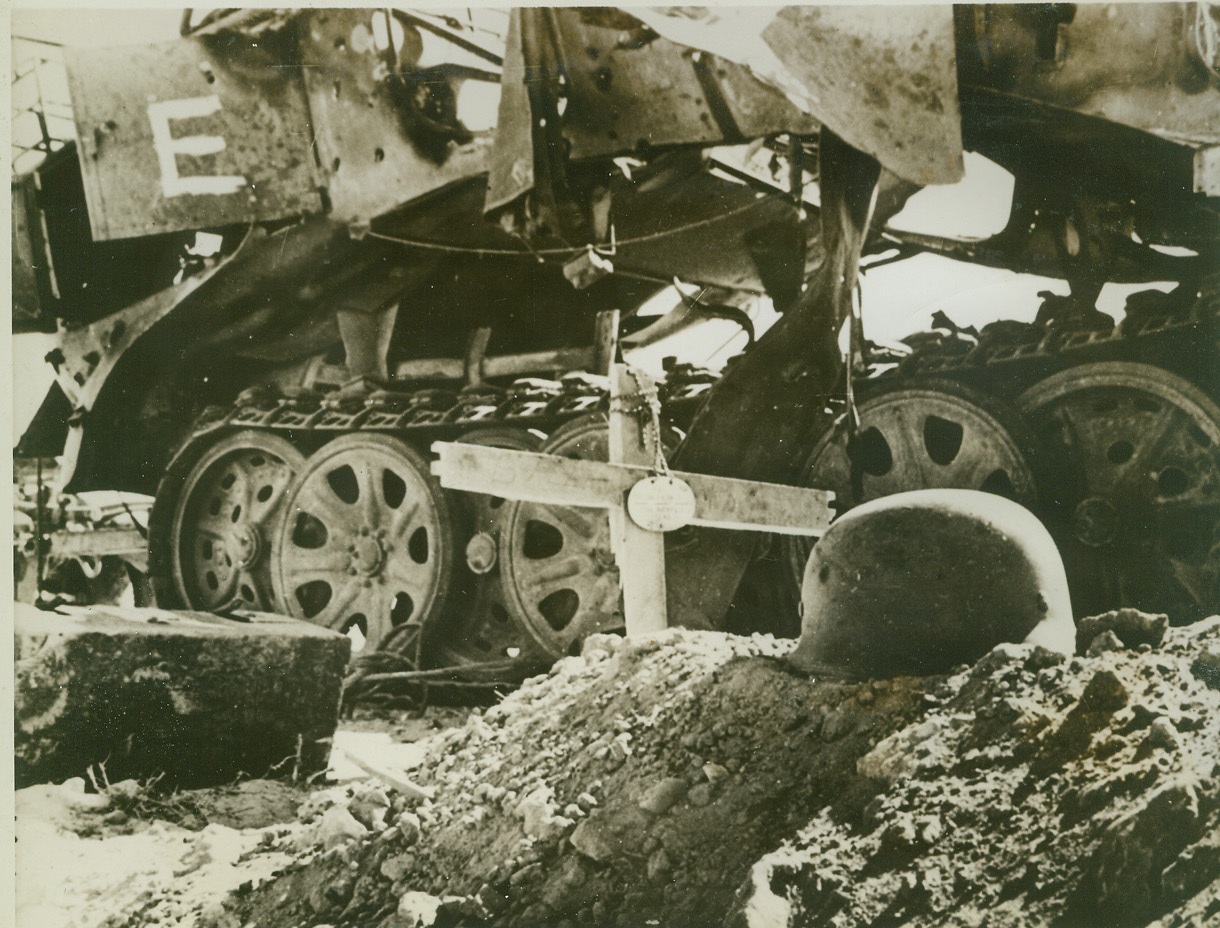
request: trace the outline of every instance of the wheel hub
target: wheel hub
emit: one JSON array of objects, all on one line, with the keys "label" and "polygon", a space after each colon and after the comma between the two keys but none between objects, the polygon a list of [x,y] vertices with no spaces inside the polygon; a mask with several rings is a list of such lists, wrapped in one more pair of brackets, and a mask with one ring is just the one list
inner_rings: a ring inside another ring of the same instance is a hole
[{"label": "wheel hub", "polygon": [[250,523],[246,522],[236,526],[232,536],[233,549],[235,553],[235,560],[234,567],[239,570],[248,570],[262,559],[265,546],[260,532]]},{"label": "wheel hub", "polygon": [[379,540],[375,537],[365,535],[356,539],[349,549],[351,556],[351,568],[357,576],[372,577],[380,574],[385,562],[385,552]]},{"label": "wheel hub", "polygon": [[497,563],[496,537],[487,532],[480,532],[472,536],[466,547],[466,562],[472,573],[482,576],[492,571]]},{"label": "wheel hub", "polygon": [[1102,547],[1112,542],[1118,529],[1119,513],[1115,507],[1109,500],[1099,497],[1091,497],[1082,501],[1076,508],[1074,515],[1074,528],[1076,537],[1084,544],[1090,547]]},{"label": "wheel hub", "polygon": [[[465,567],[470,573],[454,585],[467,591],[460,602],[455,602],[429,640],[427,662],[441,666],[495,663],[522,656],[532,650],[530,638],[511,617],[506,604],[500,555],[498,548],[506,505],[503,499],[485,494],[471,493],[453,493],[450,498],[469,535],[464,550]],[[536,451],[540,443],[539,437],[527,430],[507,427],[482,427],[460,436],[458,442],[519,451]],[[490,671],[493,677],[502,671]]]}]

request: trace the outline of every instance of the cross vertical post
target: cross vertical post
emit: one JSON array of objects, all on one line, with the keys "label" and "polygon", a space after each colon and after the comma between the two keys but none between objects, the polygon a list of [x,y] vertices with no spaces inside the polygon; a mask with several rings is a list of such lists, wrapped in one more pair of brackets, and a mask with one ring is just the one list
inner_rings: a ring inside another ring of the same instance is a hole
[{"label": "cross vertical post", "polygon": [[[609,509],[612,548],[620,572],[626,632],[630,637],[652,634],[668,627],[667,619],[664,533],[643,529],[628,514],[625,499]],[[624,409],[624,403],[646,409],[646,399],[638,395],[655,386],[643,372],[633,372],[627,365],[619,363],[611,367],[611,396],[609,430],[609,463],[652,467],[656,459],[656,443],[659,439],[659,430],[645,427],[640,414]]]}]

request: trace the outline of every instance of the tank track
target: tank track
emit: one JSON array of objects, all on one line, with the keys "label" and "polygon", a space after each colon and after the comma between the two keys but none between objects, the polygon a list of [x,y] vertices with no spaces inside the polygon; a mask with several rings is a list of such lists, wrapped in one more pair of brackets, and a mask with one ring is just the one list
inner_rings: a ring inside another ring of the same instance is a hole
[{"label": "tank track", "polygon": [[1220,338],[1220,281],[1211,280],[1201,297],[1183,287],[1170,293],[1147,289],[1128,298],[1125,317],[1117,324],[1104,325],[1108,317],[1098,314],[1102,327],[1088,328],[1070,323],[1054,324],[1001,321],[989,324],[978,332],[957,328],[945,317],[945,326],[905,340],[912,352],[906,357],[881,357],[874,360],[862,383],[868,385],[893,379],[914,380],[930,379],[954,380],[998,396],[1015,397],[1037,381],[1067,368],[1098,361],[1124,361],[1153,364],[1185,378],[1216,399],[1220,394],[1220,368],[1217,363],[1217,345]]},{"label": "tank track", "polygon": [[[433,442],[457,440],[474,431],[500,428],[550,435],[567,423],[609,410],[609,379],[576,371],[554,380],[524,377],[503,386],[485,383],[454,389],[428,384],[369,390],[356,383],[349,388],[285,391],[264,387],[247,388],[228,407],[209,407],[202,413],[168,465],[151,519],[150,571],[159,594],[166,603],[180,605],[181,596],[171,589],[171,565],[165,542],[172,530],[168,522],[184,477],[206,451],[227,436],[252,430],[287,441],[306,456],[343,435],[367,434],[393,435],[427,456]],[[671,365],[658,386],[664,424],[681,429],[688,425],[718,376],[708,370],[687,365]],[[480,687],[481,667],[464,663],[447,679],[436,669],[428,670],[421,691],[434,697]],[[362,657],[360,665],[375,673],[393,652],[378,652]],[[522,659],[536,670],[536,654]],[[493,685],[503,685],[501,673]]]},{"label": "tank track", "polygon": [[[322,441],[353,432],[386,432],[420,444],[423,451],[431,441],[453,440],[474,428],[495,427],[533,429],[548,433],[572,419],[608,409],[609,397],[606,378],[583,374],[568,374],[556,381],[522,377],[505,387],[486,384],[456,390],[432,387],[355,393],[317,390],[288,393],[258,386],[241,393],[230,407],[213,407],[204,411],[178,455],[203,436],[212,436],[217,429],[256,429],[272,431],[308,443],[309,437]],[[673,368],[658,387],[663,408],[673,422],[688,422],[717,377],[705,369],[682,366]]]},{"label": "tank track", "polygon": [[[1008,402],[1039,381],[1073,367],[1101,361],[1125,361],[1155,365],[1191,382],[1217,400],[1218,396],[1216,355],[1220,298],[1214,290],[1201,299],[1151,290],[1133,295],[1122,323],[1099,329],[1003,321],[986,326],[980,333],[958,328],[945,318],[937,329],[908,338],[909,354],[870,353],[866,374],[858,370],[855,381],[861,400],[892,387],[952,381]],[[166,474],[186,470],[207,445],[227,433],[252,429],[282,436],[307,455],[340,435],[362,432],[393,434],[426,453],[433,441],[454,440],[477,428],[498,427],[551,433],[569,421],[609,409],[606,379],[576,372],[552,381],[525,377],[503,386],[484,383],[457,389],[425,384],[401,389],[279,391],[263,387],[245,390],[231,406],[206,409],[172,461]],[[687,426],[717,378],[705,369],[675,365],[659,387],[664,419],[681,430]],[[786,596],[763,598],[770,606],[789,600]],[[772,584],[777,574],[765,573]]]}]

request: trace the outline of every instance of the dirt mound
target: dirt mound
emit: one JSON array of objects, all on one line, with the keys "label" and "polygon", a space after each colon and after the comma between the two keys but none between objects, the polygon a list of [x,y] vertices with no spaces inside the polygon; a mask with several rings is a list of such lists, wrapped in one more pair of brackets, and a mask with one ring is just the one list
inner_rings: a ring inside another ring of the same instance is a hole
[{"label": "dirt mound", "polygon": [[878,781],[882,790],[857,821],[822,812],[789,844],[759,862],[730,922],[733,926],[788,924],[826,925],[1097,926],[1116,928],[1157,923],[1159,928],[1220,923],[1220,678],[1220,621],[1172,631],[1159,651],[1094,648],[1094,656],[1061,663],[1022,648],[1001,647],[969,671],[946,681],[934,695],[941,701],[921,722],[889,737],[858,762],[860,773]]},{"label": "dirt mound", "polygon": [[674,630],[647,647],[601,636],[497,706],[435,739],[422,766],[408,773],[432,798],[363,794],[322,814],[305,862],[267,884],[228,899],[220,923],[244,926],[477,924],[714,925],[1114,925],[1199,923],[1214,916],[1220,849],[1214,837],[1220,824],[1220,692],[1211,688],[1220,648],[1220,621],[1171,632],[1165,648],[1125,650],[1115,634],[1071,662],[1037,648],[1003,646],[957,676],[851,684],[819,682],[791,673],[779,659],[793,642]]}]

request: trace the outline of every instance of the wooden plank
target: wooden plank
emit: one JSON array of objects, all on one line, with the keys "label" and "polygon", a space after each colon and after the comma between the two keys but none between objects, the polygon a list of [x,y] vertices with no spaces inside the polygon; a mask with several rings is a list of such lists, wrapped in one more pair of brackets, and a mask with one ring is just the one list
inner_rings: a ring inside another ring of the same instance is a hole
[{"label": "wooden plank", "polygon": [[[567,459],[518,451],[438,442],[431,447],[438,456],[432,471],[447,488],[552,504],[605,508],[619,506],[629,488],[652,472],[646,467]],[[735,528],[795,535],[820,535],[831,521],[829,506],[833,492],[674,471],[673,475],[689,484],[696,498],[694,525],[718,528]]]},{"label": "wooden plank", "polygon": [[[665,548],[663,533],[646,530],[628,516],[624,492],[610,509],[611,541],[622,583],[626,634],[630,637],[652,634],[668,627],[666,608]],[[609,454],[611,466],[645,466],[655,462],[657,433],[655,429],[642,427],[640,416],[632,412],[623,412],[619,400],[647,390],[654,386],[644,373],[633,374],[625,364],[614,364],[611,369],[611,399],[609,429]]]},{"label": "wooden plank", "polygon": [[396,380],[436,379],[461,380],[465,375],[465,365],[463,360],[449,358],[410,359],[398,364],[394,372]]},{"label": "wooden plank", "polygon": [[137,529],[96,529],[82,532],[56,532],[47,536],[51,544],[50,553],[60,557],[124,555],[143,556],[147,551],[147,542]]},{"label": "wooden plank", "polygon": [[483,379],[483,367],[486,356],[486,351],[491,339],[492,331],[491,327],[480,327],[473,331],[468,340],[464,364],[465,370],[465,378],[468,384],[480,384]]},{"label": "wooden plank", "polygon": [[431,448],[438,458],[432,465],[432,471],[446,488],[482,493],[509,499],[524,499],[546,504],[607,508],[620,503],[628,489],[639,477],[630,470],[595,461],[578,460],[519,451],[447,442],[435,442]]},{"label": "wooden plank", "polygon": [[587,370],[591,363],[594,350],[590,347],[556,349],[549,351],[485,358],[483,369],[484,376],[489,378],[503,376],[576,370]]},{"label": "wooden plank", "polygon": [[744,529],[794,535],[820,535],[827,529],[833,516],[828,506],[835,496],[830,491],[679,472],[673,474],[689,484],[696,498],[696,514],[691,524],[712,528]]},{"label": "wooden plank", "polygon": [[597,313],[591,363],[588,370],[592,373],[608,377],[618,355],[618,332],[620,324],[620,311],[616,309],[602,311]]}]

